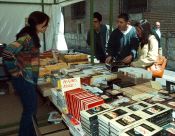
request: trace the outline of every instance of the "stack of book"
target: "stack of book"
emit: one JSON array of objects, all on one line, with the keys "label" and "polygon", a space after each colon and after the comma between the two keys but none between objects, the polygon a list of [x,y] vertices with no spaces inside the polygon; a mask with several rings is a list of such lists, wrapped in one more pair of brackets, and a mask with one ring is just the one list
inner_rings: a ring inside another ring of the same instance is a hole
[{"label": "stack of book", "polygon": [[100,136],[109,136],[111,134],[110,127],[110,121],[114,119],[118,118],[132,111],[130,111],[130,110],[124,107],[122,107],[120,108],[113,109],[111,110],[106,112],[99,115],[98,114],[99,128],[99,132]]},{"label": "stack of book", "polygon": [[175,134],[175,123],[170,123],[166,125],[162,128],[164,129],[162,136],[174,136]]},{"label": "stack of book", "polygon": [[67,126],[68,126],[70,133],[74,136],[85,136],[86,135],[82,128],[80,121],[79,121],[71,115],[69,114],[62,114],[63,119]]},{"label": "stack of book", "polygon": [[100,105],[104,103],[104,100],[101,98],[95,95],[80,88],[79,88],[72,90],[68,91],[65,93],[67,106],[68,108],[69,113],[73,115],[76,119],[80,120],[80,111],[89,109]]},{"label": "stack of book", "polygon": [[[125,132],[120,133],[119,136],[161,136],[162,134],[162,128],[158,126],[147,121],[142,121],[144,122],[141,122],[133,126],[132,127],[125,130],[123,131]],[[110,135],[113,136],[117,136],[115,135]],[[167,134],[166,136],[168,136]]]},{"label": "stack of book", "polygon": [[126,68],[121,68],[120,67],[119,72],[123,72],[124,74],[125,75],[126,75],[133,78],[137,78],[140,79],[138,78],[147,79],[152,79],[152,73],[142,68],[128,67],[124,67]]},{"label": "stack of book", "polygon": [[136,113],[131,113],[133,112],[126,114],[125,115],[111,121],[110,122],[110,129],[111,135],[118,135],[126,129],[131,127],[140,122],[144,122],[144,118],[138,114]]},{"label": "stack of book", "polygon": [[143,101],[139,101],[139,102],[133,104],[126,107],[127,108],[133,112],[137,111],[142,110],[152,105],[148,103]]},{"label": "stack of book", "polygon": [[103,104],[103,105],[95,107],[91,109],[82,111],[80,112],[81,116],[81,121],[82,127],[88,136],[97,136],[99,135],[99,131],[98,127],[99,129],[98,115],[108,111],[112,109],[114,107],[111,107],[111,106],[107,104]]},{"label": "stack of book", "polygon": [[137,113],[138,114],[145,118],[146,119],[150,122],[159,126],[163,126],[171,122],[172,120],[172,115],[173,109],[171,109],[171,108],[159,103],[157,103],[155,104],[150,106],[142,110],[138,111],[136,111]]},{"label": "stack of book", "polygon": [[51,88],[51,98],[52,102],[57,106],[55,107],[58,107],[61,112],[67,112],[67,107],[65,98],[60,90],[59,90],[55,88]]}]

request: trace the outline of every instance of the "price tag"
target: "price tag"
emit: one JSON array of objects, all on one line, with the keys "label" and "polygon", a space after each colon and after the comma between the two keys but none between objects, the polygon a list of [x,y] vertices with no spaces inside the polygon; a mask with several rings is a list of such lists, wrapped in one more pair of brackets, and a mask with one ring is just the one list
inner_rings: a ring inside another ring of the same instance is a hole
[{"label": "price tag", "polygon": [[62,79],[58,81],[58,88],[60,88],[62,90],[63,94],[63,96],[65,92],[71,90],[78,88],[81,88],[80,78],[70,78],[68,79]]}]

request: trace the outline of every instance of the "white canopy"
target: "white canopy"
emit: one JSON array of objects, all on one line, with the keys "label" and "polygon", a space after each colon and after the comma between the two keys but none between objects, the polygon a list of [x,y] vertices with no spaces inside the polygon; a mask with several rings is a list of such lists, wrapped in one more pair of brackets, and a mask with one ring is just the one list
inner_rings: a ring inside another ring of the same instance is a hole
[{"label": "white canopy", "polygon": [[[9,44],[9,43],[14,41],[15,39],[16,34],[20,31],[20,29],[24,27],[25,23],[25,18],[27,18],[30,13],[37,10],[42,12],[42,0],[27,0],[29,1],[21,0],[0,0],[0,43],[4,43]],[[67,45],[64,36],[64,20],[63,15],[61,11],[61,7],[75,3],[84,0],[43,0],[44,6],[44,12],[48,15],[50,16],[50,21],[49,26],[45,34],[46,48],[46,50],[53,49],[64,50],[68,50]],[[44,47],[43,48],[44,44],[43,36],[44,35],[40,34],[40,38],[42,47],[41,46],[41,51],[43,51]]]}]

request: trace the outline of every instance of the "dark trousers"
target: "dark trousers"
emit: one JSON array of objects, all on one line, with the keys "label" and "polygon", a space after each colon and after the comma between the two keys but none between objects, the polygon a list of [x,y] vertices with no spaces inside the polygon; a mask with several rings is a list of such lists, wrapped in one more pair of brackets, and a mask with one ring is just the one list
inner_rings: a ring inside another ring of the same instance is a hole
[{"label": "dark trousers", "polygon": [[19,94],[20,98],[23,108],[23,112],[21,117],[19,133],[19,136],[36,136],[32,120],[32,118],[33,116],[35,120],[36,119],[37,105],[37,98],[36,85],[33,84],[27,81],[22,77],[12,77],[12,83],[14,87],[18,94]]}]

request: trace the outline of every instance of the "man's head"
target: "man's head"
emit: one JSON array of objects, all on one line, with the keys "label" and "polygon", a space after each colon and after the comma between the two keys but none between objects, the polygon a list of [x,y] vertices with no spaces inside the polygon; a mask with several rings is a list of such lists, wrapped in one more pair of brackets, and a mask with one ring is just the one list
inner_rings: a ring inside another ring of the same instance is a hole
[{"label": "man's head", "polygon": [[99,31],[100,30],[100,26],[102,21],[102,15],[100,13],[96,12],[94,12],[93,17],[93,21],[94,29],[95,31]]},{"label": "man's head", "polygon": [[158,22],[155,22],[155,27],[158,29],[160,29],[160,22],[156,21]]},{"label": "man's head", "polygon": [[125,13],[123,13],[119,15],[117,21],[117,23],[119,30],[123,31],[127,30],[127,27],[130,23],[129,19],[129,15]]}]

